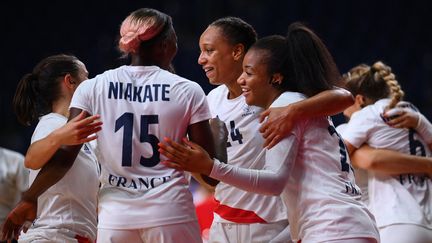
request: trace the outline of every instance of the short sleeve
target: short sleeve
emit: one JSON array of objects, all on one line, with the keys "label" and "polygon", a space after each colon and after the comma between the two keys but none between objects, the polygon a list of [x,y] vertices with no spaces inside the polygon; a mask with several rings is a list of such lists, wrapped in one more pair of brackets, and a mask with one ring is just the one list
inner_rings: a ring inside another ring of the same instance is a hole
[{"label": "short sleeve", "polygon": [[92,95],[92,88],[93,90],[95,80],[94,79],[90,79],[82,82],[75,91],[71,101],[70,108],[77,108],[86,111],[90,114],[94,114],[92,112],[91,102]]},{"label": "short sleeve", "polygon": [[358,148],[362,145],[367,142],[368,138],[368,134],[372,127],[375,123],[367,120],[367,117],[363,109],[362,111],[355,112],[351,117],[349,121],[343,129],[338,129],[341,130],[341,135],[344,140],[348,142],[355,147]]},{"label": "short sleeve", "polygon": [[210,111],[209,108],[205,94],[201,87],[196,83],[192,83],[192,85],[190,85],[191,89],[191,109],[191,115],[190,124],[193,124],[201,121],[210,119],[211,117]]},{"label": "short sleeve", "polygon": [[59,117],[51,116],[44,116],[39,122],[34,131],[31,139],[31,143],[33,143],[46,137],[51,133],[58,128],[62,127],[67,122],[67,118],[63,117],[59,119]]}]

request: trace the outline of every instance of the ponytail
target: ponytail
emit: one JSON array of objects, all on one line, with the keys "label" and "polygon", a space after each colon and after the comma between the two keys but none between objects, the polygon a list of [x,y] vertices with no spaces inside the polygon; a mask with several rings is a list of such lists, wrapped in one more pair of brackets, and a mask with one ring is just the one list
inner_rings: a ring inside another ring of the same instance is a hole
[{"label": "ponytail", "polygon": [[28,126],[39,117],[39,114],[37,106],[37,79],[34,74],[28,72],[19,82],[15,94],[13,98],[13,109],[17,116],[18,121],[22,124]]},{"label": "ponytail", "polygon": [[399,84],[394,74],[392,73],[391,68],[380,61],[378,61],[372,65],[371,70],[372,71],[374,80],[378,81],[377,80],[381,79],[385,82],[388,87],[389,91],[389,95],[387,96],[390,96],[391,100],[387,108],[390,109],[395,107],[397,103],[403,99],[404,93]]},{"label": "ponytail", "polygon": [[332,89],[341,79],[338,69],[331,55],[322,41],[314,32],[301,23],[296,22],[290,25],[287,34],[288,56],[286,66],[290,70],[289,81],[297,83],[299,91],[310,97],[325,90]]},{"label": "ponytail", "polygon": [[19,81],[13,100],[13,109],[17,116],[18,121],[24,125],[29,125],[40,117],[52,111],[52,105],[61,95],[60,83],[62,79],[67,73],[74,77],[78,77],[80,67],[78,62],[79,60],[74,56],[60,54],[58,55],[50,56],[42,60],[37,64],[32,73],[28,73]]}]

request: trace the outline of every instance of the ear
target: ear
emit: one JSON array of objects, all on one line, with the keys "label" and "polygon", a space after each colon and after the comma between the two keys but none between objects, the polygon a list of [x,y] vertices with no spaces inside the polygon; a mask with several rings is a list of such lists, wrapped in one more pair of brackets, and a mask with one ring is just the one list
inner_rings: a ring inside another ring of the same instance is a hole
[{"label": "ear", "polygon": [[63,78],[63,82],[66,87],[70,89],[73,89],[74,88],[76,83],[75,82],[70,74],[66,74]]},{"label": "ear", "polygon": [[236,44],[233,49],[233,50],[232,54],[235,61],[243,60],[242,59],[245,53],[245,48],[243,44]]},{"label": "ear", "polygon": [[271,84],[280,85],[281,85],[283,79],[283,75],[280,73],[275,73],[274,75],[273,73],[271,80]]},{"label": "ear", "polygon": [[355,97],[355,104],[359,105],[357,106],[364,107],[366,105],[366,101],[364,96],[359,94],[358,93]]}]

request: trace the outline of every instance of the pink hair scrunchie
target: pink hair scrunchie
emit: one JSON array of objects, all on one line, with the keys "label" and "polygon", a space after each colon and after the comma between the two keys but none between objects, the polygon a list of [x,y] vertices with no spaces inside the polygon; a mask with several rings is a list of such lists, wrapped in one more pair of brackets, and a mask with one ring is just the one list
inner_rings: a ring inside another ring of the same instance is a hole
[{"label": "pink hair scrunchie", "polygon": [[155,18],[149,18],[144,20],[133,18],[132,16],[128,16],[123,22],[120,29],[120,33],[121,37],[119,41],[119,46],[120,50],[126,53],[135,53],[139,46],[142,41],[150,40],[158,34],[159,34],[162,29],[164,25],[164,21],[156,21]]}]

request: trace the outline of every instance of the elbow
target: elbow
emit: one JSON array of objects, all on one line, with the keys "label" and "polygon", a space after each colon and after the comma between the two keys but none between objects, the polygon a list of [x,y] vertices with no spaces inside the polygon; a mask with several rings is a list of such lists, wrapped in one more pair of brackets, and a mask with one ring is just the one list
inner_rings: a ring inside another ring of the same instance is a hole
[{"label": "elbow", "polygon": [[354,104],[355,100],[353,95],[348,90],[340,88],[339,90],[341,94],[341,97],[343,97],[342,101],[346,106],[347,107],[348,107]]},{"label": "elbow", "polygon": [[280,196],[282,193],[284,189],[285,184],[283,185],[275,184],[271,186],[267,188],[267,189],[264,193],[268,195],[275,196]]},{"label": "elbow", "polygon": [[361,154],[360,151],[356,151],[353,155],[352,158],[352,162],[354,166],[354,167],[366,170],[372,170],[376,168],[378,166],[379,162],[379,156],[378,156],[374,153]]},{"label": "elbow", "polygon": [[37,165],[38,164],[31,162],[35,160],[30,156],[26,156],[24,162],[24,166],[29,169],[36,170],[40,169],[41,167]]}]

